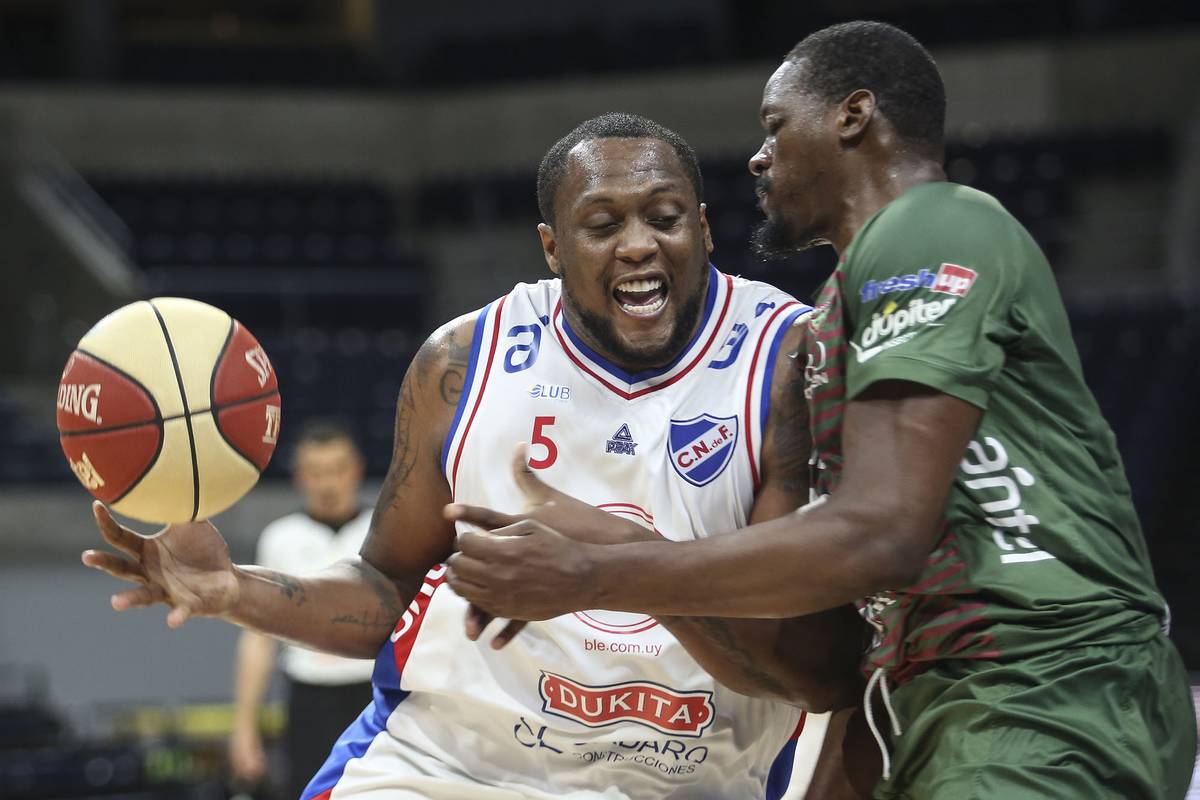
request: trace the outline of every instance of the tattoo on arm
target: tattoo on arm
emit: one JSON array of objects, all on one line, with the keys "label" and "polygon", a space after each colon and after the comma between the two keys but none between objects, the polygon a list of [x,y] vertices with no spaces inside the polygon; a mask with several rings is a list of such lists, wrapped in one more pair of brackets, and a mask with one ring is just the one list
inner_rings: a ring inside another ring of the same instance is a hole
[{"label": "tattoo on arm", "polygon": [[358,614],[342,614],[331,617],[330,622],[336,625],[349,625],[371,630],[386,630],[390,632],[395,625],[397,618],[385,615],[378,608],[373,611],[365,610]]},{"label": "tattoo on arm", "polygon": [[270,570],[262,569],[258,573],[263,579],[278,588],[281,594],[299,606],[307,602],[306,590],[303,585],[290,576]]},{"label": "tattoo on arm", "polygon": [[[386,629],[390,632],[403,612],[405,601],[403,595],[405,591],[368,563],[360,561],[353,565],[373,592],[378,602],[375,606],[356,613],[339,613],[330,618],[331,623],[355,626],[370,629]],[[410,593],[415,596],[415,590]]]},{"label": "tattoo on arm", "polygon": [[807,400],[804,395],[804,380],[803,359],[807,357],[802,353],[776,367],[786,371],[779,389],[779,401],[775,406],[771,446],[774,457],[774,470],[782,486],[789,491],[801,492],[807,489],[810,479],[808,463],[812,450]]},{"label": "tattoo on arm", "polygon": [[469,366],[469,360],[471,345],[471,337],[465,337],[457,330],[448,337],[444,368],[439,381],[439,392],[443,402],[450,406],[457,406],[465,383],[466,372]]},{"label": "tattoo on arm", "polygon": [[696,627],[705,634],[710,643],[716,646],[727,659],[738,666],[744,677],[765,691],[781,696],[787,696],[788,689],[774,676],[763,670],[752,654],[740,643],[726,620],[712,617],[692,618]]},{"label": "tattoo on arm", "polygon": [[416,464],[419,447],[419,436],[415,435],[413,424],[416,403],[414,384],[419,380],[411,370],[405,381],[397,405],[394,439],[393,459],[385,484],[384,491],[394,496],[396,488],[406,482]]}]

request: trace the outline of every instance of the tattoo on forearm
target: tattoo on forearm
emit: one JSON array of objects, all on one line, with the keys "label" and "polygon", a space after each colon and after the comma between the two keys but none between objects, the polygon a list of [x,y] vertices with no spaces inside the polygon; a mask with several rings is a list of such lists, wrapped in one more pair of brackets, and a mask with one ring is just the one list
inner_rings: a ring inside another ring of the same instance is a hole
[{"label": "tattoo on forearm", "polygon": [[262,578],[278,588],[281,594],[298,606],[307,602],[306,590],[302,584],[290,576],[270,570],[262,570],[258,573]]},{"label": "tattoo on forearm", "polygon": [[[378,601],[377,612],[380,616],[385,617],[390,625],[394,623],[403,612],[405,605],[410,601],[412,597],[405,598],[395,583],[379,571],[365,562],[360,562],[358,568],[363,576],[365,581],[374,593]],[[411,594],[415,597],[415,589]]]},{"label": "tattoo on forearm", "polygon": [[357,614],[348,613],[336,615],[330,618],[331,623],[337,625],[348,625],[370,630],[386,630],[390,632],[395,624],[395,618],[387,616],[379,609],[372,610],[365,610]]},{"label": "tattoo on forearm", "polygon": [[384,575],[366,562],[360,561],[351,566],[361,575],[364,582],[372,591],[378,601],[376,605],[357,612],[349,612],[343,611],[330,617],[330,623],[337,625],[349,625],[370,630],[386,630],[390,632],[403,611],[404,603],[400,591],[395,584]]},{"label": "tattoo on forearm", "polygon": [[756,659],[739,641],[726,620],[710,617],[691,619],[699,631],[731,662],[736,665],[744,677],[765,691],[781,696],[786,696],[789,692],[782,682],[762,668]]}]

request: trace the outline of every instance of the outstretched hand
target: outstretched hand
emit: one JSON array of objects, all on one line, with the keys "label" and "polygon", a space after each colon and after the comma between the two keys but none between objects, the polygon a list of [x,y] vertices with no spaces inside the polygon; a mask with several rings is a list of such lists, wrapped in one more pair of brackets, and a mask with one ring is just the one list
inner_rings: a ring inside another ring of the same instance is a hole
[{"label": "outstretched hand", "polygon": [[[467,533],[459,536],[459,552],[449,560],[448,581],[457,593],[472,601],[466,620],[466,632],[470,639],[477,640],[487,625],[498,616],[512,619],[491,642],[494,649],[502,648],[525,626],[523,620],[548,618],[566,612],[547,613],[544,606],[539,612],[529,588],[522,590],[526,600],[518,601],[511,587],[491,570],[518,547],[497,551],[485,536],[497,538],[542,534],[520,546],[546,548],[541,554],[549,563],[565,568],[567,562],[559,563],[554,559],[578,557],[587,550],[578,548],[578,544],[612,544],[653,538],[656,534],[635,523],[622,519],[550,487],[528,466],[526,446],[523,442],[515,450],[512,463],[513,476],[525,499],[525,508],[522,514],[506,514],[482,507],[451,503],[444,509],[448,520],[467,522],[492,533]],[[557,576],[548,573],[539,576],[523,568],[520,574],[510,574],[510,581],[554,581]],[[470,592],[481,598],[484,588],[506,595],[506,601],[476,602]],[[482,584],[468,580],[470,574],[484,581],[482,571],[489,572],[490,582]],[[504,608],[524,613],[505,613]],[[570,594],[577,596],[579,591],[572,589]],[[462,590],[454,585],[457,578]]]},{"label": "outstretched hand", "polygon": [[207,521],[168,526],[151,538],[144,537],[118,523],[102,503],[93,502],[93,511],[98,529],[107,543],[124,555],[98,550],[87,550],[82,553],[82,562],[88,566],[140,586],[113,595],[110,602],[114,610],[120,611],[162,603],[171,607],[166,620],[169,627],[179,628],[192,616],[220,616],[236,604],[238,584],[226,543],[212,524]]}]

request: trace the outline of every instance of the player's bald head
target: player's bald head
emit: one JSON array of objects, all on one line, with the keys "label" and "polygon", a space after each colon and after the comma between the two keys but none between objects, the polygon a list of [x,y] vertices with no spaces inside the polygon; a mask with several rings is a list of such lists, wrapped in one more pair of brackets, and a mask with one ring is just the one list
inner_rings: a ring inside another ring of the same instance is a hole
[{"label": "player's bald head", "polygon": [[703,183],[697,157],[690,145],[678,134],[653,120],[633,114],[611,112],[585,121],[556,142],[546,153],[539,167],[537,185],[538,206],[544,222],[553,227],[557,208],[557,195],[571,162],[572,153],[583,155],[577,147],[580,143],[607,138],[638,139],[654,139],[668,144],[678,158],[684,173],[695,192],[697,204],[703,200]]}]

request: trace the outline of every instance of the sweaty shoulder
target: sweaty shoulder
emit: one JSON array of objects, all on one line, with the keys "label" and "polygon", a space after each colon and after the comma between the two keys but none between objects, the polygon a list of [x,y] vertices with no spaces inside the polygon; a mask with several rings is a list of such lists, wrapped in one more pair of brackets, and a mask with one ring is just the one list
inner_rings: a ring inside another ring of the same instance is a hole
[{"label": "sweaty shoulder", "polygon": [[485,309],[479,309],[460,316],[438,327],[427,339],[418,351],[410,366],[406,381],[414,381],[414,393],[425,403],[435,417],[445,416],[444,408],[452,415],[461,394],[466,373],[469,363],[476,327]]}]

